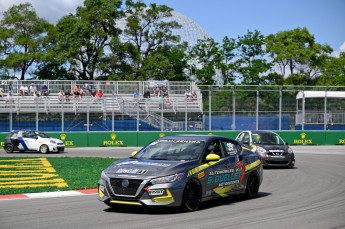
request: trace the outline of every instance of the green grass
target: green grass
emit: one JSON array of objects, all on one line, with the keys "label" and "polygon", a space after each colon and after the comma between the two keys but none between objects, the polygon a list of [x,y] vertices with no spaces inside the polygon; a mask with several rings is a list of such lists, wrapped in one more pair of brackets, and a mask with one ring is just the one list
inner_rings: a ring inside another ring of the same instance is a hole
[{"label": "green grass", "polygon": [[[68,185],[68,187],[39,187],[17,188],[1,188],[1,182],[13,178],[18,178],[18,176],[8,175],[4,176],[0,175],[0,195],[9,194],[33,193],[40,192],[62,191],[69,190],[75,190],[95,188],[97,187],[97,183],[101,175],[101,171],[107,167],[113,162],[118,159],[110,158],[98,158],[66,157],[58,157],[56,158],[47,158],[47,159],[56,171],[59,176],[58,178],[62,178]],[[3,166],[9,165],[14,163],[6,162],[6,160],[23,159],[31,159],[22,157],[21,158],[5,157],[0,159],[0,173],[1,175],[1,170],[4,170]],[[16,170],[12,167],[13,171]],[[21,176],[24,178],[25,176]]]}]

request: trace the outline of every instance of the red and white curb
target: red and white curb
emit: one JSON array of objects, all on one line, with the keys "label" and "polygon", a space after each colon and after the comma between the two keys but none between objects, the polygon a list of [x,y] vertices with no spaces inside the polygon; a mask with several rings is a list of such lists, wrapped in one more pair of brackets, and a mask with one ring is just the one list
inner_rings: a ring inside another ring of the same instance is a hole
[{"label": "red and white curb", "polygon": [[34,198],[42,198],[61,197],[75,196],[88,195],[93,195],[98,193],[98,190],[96,189],[88,189],[84,190],[65,191],[51,192],[34,193],[22,194],[16,194],[4,195],[0,195],[0,201],[3,200],[23,199]]}]

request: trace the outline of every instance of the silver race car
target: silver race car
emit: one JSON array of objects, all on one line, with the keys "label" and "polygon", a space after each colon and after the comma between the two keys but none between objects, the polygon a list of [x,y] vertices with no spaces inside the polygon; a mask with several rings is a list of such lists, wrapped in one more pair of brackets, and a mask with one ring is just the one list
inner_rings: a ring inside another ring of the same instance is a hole
[{"label": "silver race car", "polygon": [[152,142],[137,152],[133,152],[131,157],[116,161],[102,172],[98,184],[99,200],[112,207],[122,205],[163,206],[180,206],[189,211],[197,210],[201,202],[220,197],[225,197],[232,194],[245,193],[250,198],[256,197],[263,178],[262,162],[258,154],[249,150],[236,141],[225,137],[204,135],[177,135],[163,137]]}]

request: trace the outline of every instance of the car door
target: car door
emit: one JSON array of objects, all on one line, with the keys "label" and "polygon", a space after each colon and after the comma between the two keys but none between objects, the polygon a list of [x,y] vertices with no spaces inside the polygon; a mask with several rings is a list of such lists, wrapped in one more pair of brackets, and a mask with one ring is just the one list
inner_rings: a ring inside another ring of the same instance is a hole
[{"label": "car door", "polygon": [[26,151],[27,150],[37,150],[37,137],[35,133],[33,132],[27,131],[29,132],[23,132],[23,139],[27,147]]},{"label": "car door", "polygon": [[[221,157],[219,161],[215,162],[207,162],[212,164],[209,168],[205,170],[206,174],[206,182],[205,195],[206,197],[213,196],[226,196],[231,193],[238,188],[240,182],[240,178],[242,173],[242,167],[237,168],[238,156],[238,150],[234,142],[225,142],[218,140],[215,142],[211,142],[210,145],[215,147],[219,147],[221,153]],[[205,155],[209,152],[206,150]]]}]

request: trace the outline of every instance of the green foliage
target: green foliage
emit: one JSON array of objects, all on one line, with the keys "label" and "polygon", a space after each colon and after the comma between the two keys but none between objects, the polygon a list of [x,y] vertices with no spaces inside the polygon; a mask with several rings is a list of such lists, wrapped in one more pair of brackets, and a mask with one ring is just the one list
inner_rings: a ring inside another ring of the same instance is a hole
[{"label": "green foliage", "polygon": [[26,3],[24,4],[14,5],[5,12],[1,21],[0,22],[0,52],[2,56],[1,61],[1,67],[14,70],[14,72],[20,71],[21,73],[20,79],[24,80],[26,73],[33,63],[39,62],[45,50],[44,49],[45,36],[51,26],[46,20],[38,17],[34,9],[30,3]]},{"label": "green foliage", "polygon": [[[329,45],[322,45],[315,42],[314,36],[310,34],[306,28],[297,28],[292,30],[284,31],[269,35],[266,38],[266,48],[272,59],[273,57],[273,62],[278,66],[282,75],[285,76],[288,72],[290,75],[301,74],[305,75],[304,79],[306,84],[311,84],[312,80],[320,75],[320,68],[327,59],[328,56],[332,51]],[[296,77],[301,79],[299,76]]]},{"label": "green foliage", "polygon": [[254,32],[249,31],[243,36],[239,36],[237,44],[239,52],[240,52],[239,57],[237,61],[238,71],[242,76],[243,79],[242,84],[255,85],[260,85],[262,80],[261,75],[266,72],[270,69],[271,65],[264,57],[266,53],[263,48],[264,42],[264,37],[259,31],[255,30]]},{"label": "green foliage", "polygon": [[56,80],[54,79],[63,80],[75,80],[74,75],[70,72],[69,72],[61,65],[56,61],[52,60],[52,61],[39,64],[36,71],[35,70],[35,74],[39,80]]},{"label": "green foliage", "polygon": [[71,14],[60,19],[56,26],[56,34],[58,42],[55,49],[59,55],[59,59],[62,62],[69,61],[72,67],[72,71],[77,75],[78,79],[88,79],[93,80],[95,72],[99,69],[101,64],[100,60],[105,56],[105,48],[114,37],[117,38],[120,31],[115,26],[115,20],[120,18],[122,14],[119,10],[122,3],[120,0],[86,0],[83,7],[78,7],[75,15]]}]

